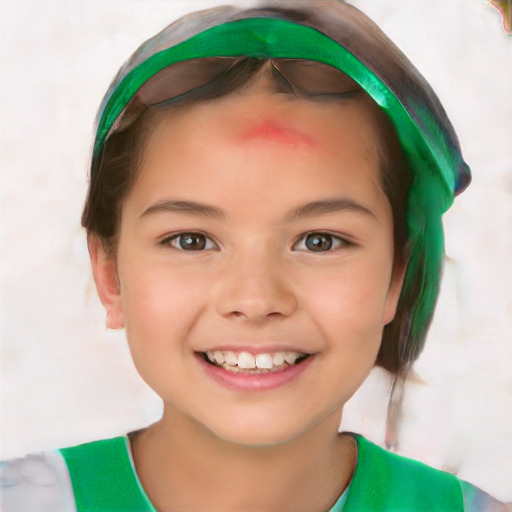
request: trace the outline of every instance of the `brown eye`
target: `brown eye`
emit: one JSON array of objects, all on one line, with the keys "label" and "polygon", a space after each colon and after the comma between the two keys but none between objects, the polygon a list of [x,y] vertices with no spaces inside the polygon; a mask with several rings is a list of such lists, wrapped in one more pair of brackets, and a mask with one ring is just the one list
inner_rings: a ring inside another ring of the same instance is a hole
[{"label": "brown eye", "polygon": [[203,234],[190,232],[191,233],[181,233],[165,239],[161,243],[164,245],[168,244],[179,250],[188,251],[200,251],[217,248],[215,244],[210,238]]},{"label": "brown eye", "polygon": [[345,247],[349,247],[354,244],[350,241],[345,239],[328,233],[320,232],[311,232],[301,237],[292,249],[300,251],[317,252],[316,253],[333,251]]},{"label": "brown eye", "polygon": [[179,241],[180,248],[184,250],[203,250],[206,246],[206,239],[204,235],[198,234],[185,234],[178,237]]},{"label": "brown eye", "polygon": [[318,252],[327,251],[331,249],[333,245],[333,237],[328,234],[316,233],[312,233],[307,236],[305,240],[305,245],[307,249],[311,251]]}]

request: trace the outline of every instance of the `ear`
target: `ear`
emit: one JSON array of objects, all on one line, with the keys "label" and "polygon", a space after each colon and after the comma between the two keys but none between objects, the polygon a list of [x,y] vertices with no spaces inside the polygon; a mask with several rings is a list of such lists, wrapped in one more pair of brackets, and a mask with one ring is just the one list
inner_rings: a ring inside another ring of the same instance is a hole
[{"label": "ear", "polygon": [[96,288],[100,299],[106,311],[106,326],[110,329],[120,329],[124,327],[124,318],[121,297],[121,293],[116,264],[115,257],[107,253],[101,241],[97,236],[92,235],[88,237],[88,246]]},{"label": "ear", "polygon": [[407,267],[407,265],[405,264],[393,269],[389,288],[386,300],[383,318],[383,325],[386,325],[393,321],[395,316],[399,299],[401,293]]}]

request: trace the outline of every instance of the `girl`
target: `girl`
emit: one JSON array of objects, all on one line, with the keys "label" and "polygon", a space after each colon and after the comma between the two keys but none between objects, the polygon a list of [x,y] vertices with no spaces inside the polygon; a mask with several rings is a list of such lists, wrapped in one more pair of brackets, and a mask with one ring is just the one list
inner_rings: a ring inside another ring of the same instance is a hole
[{"label": "girl", "polygon": [[[347,510],[498,510],[503,506],[474,487],[450,475],[390,454],[354,433],[337,434],[343,407],[376,363],[402,379],[421,350],[437,296],[443,248],[440,216],[469,182],[469,171],[463,160],[454,131],[432,90],[395,46],[362,13],[341,2],[282,2],[251,9],[220,8],[183,18],[140,47],[119,72],[101,106],[91,169],[91,183],[83,215],[97,290],[106,311],[108,328],[125,328],[133,359],[140,374],[164,401],[163,417],[158,423],[127,436],[64,449],[7,464],[4,497],[6,510]],[[49,483],[44,489],[15,477],[37,464]]]}]

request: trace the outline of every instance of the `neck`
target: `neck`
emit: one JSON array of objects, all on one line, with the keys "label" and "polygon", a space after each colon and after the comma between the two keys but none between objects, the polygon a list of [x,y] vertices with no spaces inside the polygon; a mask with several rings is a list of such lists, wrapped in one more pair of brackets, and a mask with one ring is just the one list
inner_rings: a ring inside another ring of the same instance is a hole
[{"label": "neck", "polygon": [[161,420],[132,439],[132,451],[137,472],[144,488],[158,511],[165,512],[194,510],[252,512],[264,510],[268,512],[288,510],[314,512],[324,512],[330,509],[349,482],[355,465],[356,447],[353,438],[336,434],[340,418],[339,411],[308,431],[287,442],[271,446],[249,446],[236,444],[219,438],[199,425],[187,418],[165,411]]}]

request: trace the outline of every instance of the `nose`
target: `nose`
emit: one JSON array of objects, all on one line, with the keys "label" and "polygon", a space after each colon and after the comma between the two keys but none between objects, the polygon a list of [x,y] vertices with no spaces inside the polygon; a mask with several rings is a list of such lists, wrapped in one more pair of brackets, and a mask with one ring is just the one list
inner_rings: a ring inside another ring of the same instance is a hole
[{"label": "nose", "polygon": [[226,263],[223,274],[219,280],[220,285],[217,296],[217,310],[223,317],[232,318],[244,318],[253,322],[259,322],[273,318],[285,318],[291,316],[297,309],[297,298],[286,277],[283,265],[269,254],[259,256],[254,254],[248,256],[240,256]]}]

